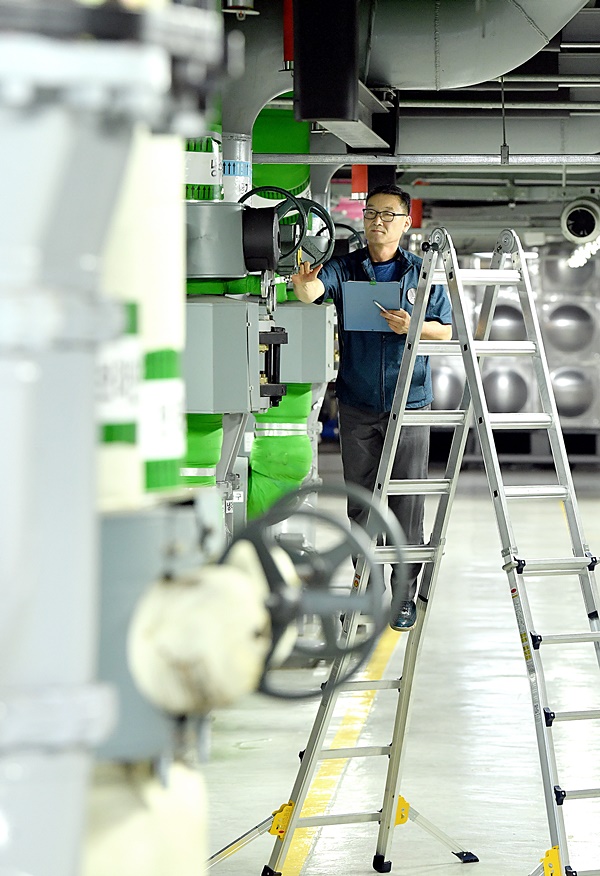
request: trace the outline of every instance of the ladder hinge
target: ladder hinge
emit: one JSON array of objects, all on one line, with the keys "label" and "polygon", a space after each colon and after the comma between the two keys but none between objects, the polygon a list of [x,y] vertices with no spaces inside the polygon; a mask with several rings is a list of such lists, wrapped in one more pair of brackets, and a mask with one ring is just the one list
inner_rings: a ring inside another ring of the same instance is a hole
[{"label": "ladder hinge", "polygon": [[555,712],[554,712],[547,707],[543,709],[546,727],[551,727],[556,716]]},{"label": "ladder hinge", "polygon": [[599,616],[598,610],[594,610],[588,614],[588,618],[591,620],[598,620]]},{"label": "ladder hinge", "polygon": [[517,574],[522,574],[524,568],[526,564],[526,561],[515,557],[514,560],[516,564],[516,570]]},{"label": "ladder hinge", "polygon": [[530,630],[530,635],[532,646],[536,651],[539,650],[541,644],[543,640],[542,636]]},{"label": "ladder hinge", "polygon": [[565,876],[577,876],[577,871],[572,869],[573,868],[569,865],[568,864],[565,868]]},{"label": "ladder hinge", "polygon": [[566,791],[562,790],[559,785],[554,785],[554,792],[557,805],[562,805],[566,797]]},{"label": "ladder hinge", "polygon": [[282,876],[282,873],[278,871],[277,872],[273,870],[270,866],[266,865],[265,866],[261,874],[261,876]]},{"label": "ladder hinge", "polygon": [[268,832],[276,836],[282,840],[286,832],[291,816],[294,805],[294,801],[291,801],[287,804],[282,804],[279,809],[273,812],[273,821]]},{"label": "ladder hinge", "polygon": [[597,557],[592,555],[590,552],[586,552],[586,557],[587,555],[590,559],[590,563],[587,567],[589,571],[594,571],[598,563],[598,559]]}]

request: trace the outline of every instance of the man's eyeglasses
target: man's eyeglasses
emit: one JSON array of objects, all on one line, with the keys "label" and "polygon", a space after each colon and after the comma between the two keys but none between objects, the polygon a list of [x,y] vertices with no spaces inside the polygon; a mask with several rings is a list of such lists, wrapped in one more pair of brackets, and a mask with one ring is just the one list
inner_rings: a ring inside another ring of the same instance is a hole
[{"label": "man's eyeglasses", "polygon": [[410,215],[406,213],[397,213],[385,210],[383,211],[378,211],[372,208],[366,208],[362,210],[364,219],[371,221],[373,220],[379,215],[384,223],[392,222],[395,217]]}]

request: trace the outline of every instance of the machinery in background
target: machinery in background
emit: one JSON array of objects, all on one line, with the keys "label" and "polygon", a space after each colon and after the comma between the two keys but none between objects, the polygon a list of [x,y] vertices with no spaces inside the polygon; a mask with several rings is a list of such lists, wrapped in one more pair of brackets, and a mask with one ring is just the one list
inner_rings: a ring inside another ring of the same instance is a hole
[{"label": "machinery in background", "polygon": [[[299,687],[278,669],[293,652],[319,660],[331,660],[347,652],[351,660],[343,682],[363,665],[388,619],[381,565],[376,562],[373,545],[382,535],[402,562],[403,536],[393,515],[373,505],[371,494],[351,486],[353,496],[371,509],[369,531],[353,530],[329,514],[307,506],[305,501],[313,486],[286,496],[247,528],[223,551],[218,504],[209,507],[174,505],[119,520],[103,530],[105,565],[101,590],[100,673],[118,690],[123,706],[116,729],[100,750],[89,805],[90,816],[83,873],[87,876],[105,876],[109,865],[112,876],[127,876],[139,870],[141,854],[147,875],[162,876],[166,867],[178,876],[200,873],[207,856],[205,838],[207,805],[198,768],[209,711],[234,703],[241,696],[257,689],[275,697],[294,698],[321,695],[321,686]],[[364,554],[372,575],[367,595],[333,590],[334,574],[341,564],[357,553]],[[331,531],[328,546],[315,552],[302,536],[277,531],[277,523],[299,517],[304,530],[313,518]],[[370,633],[350,646],[343,644],[340,615],[360,612]],[[298,620],[310,617],[313,635],[298,637]],[[344,488],[321,490],[326,495],[346,495]],[[154,566],[160,570],[153,585],[149,586]]]}]

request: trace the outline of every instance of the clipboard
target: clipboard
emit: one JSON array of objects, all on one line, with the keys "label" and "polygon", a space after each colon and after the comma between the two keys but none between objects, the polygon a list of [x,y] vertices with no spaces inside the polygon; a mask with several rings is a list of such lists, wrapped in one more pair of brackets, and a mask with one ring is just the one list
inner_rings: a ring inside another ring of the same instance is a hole
[{"label": "clipboard", "polygon": [[352,331],[392,332],[377,306],[373,303],[375,299],[387,309],[398,310],[400,306],[401,295],[399,282],[380,282],[373,284],[367,281],[345,281],[342,288],[344,315],[344,329]]}]

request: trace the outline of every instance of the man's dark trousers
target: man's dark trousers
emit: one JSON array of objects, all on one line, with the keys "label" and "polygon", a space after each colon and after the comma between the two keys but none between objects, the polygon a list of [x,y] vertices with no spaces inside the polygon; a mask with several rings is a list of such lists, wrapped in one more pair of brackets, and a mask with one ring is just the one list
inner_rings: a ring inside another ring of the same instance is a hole
[{"label": "man's dark trousers", "polygon": [[[367,412],[338,402],[341,453],[345,481],[361,485],[372,494],[381,457],[390,414]],[[429,440],[430,426],[402,426],[391,476],[392,480],[428,478]],[[407,544],[418,545],[423,543],[424,509],[424,495],[388,496],[388,506],[397,518],[404,533]],[[392,567],[391,585],[395,603],[415,597],[417,577],[421,569],[421,564],[408,564],[405,569],[406,576],[402,593],[398,588],[403,576]],[[359,525],[366,523],[369,512],[348,499],[348,517]],[[429,405],[419,410],[429,410]]]}]

